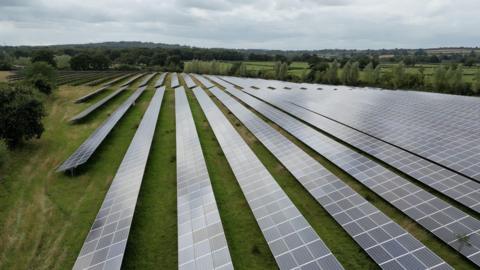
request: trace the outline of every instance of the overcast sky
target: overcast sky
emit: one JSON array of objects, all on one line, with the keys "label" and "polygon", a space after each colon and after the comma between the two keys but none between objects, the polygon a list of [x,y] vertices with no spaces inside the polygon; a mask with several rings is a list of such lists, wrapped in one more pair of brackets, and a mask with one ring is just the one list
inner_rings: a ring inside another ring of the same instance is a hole
[{"label": "overcast sky", "polygon": [[242,0],[58,0],[0,0],[0,45],[39,45],[112,41],[146,41],[208,47],[286,49],[360,48],[359,49],[436,47],[445,46],[480,46],[480,0]]}]

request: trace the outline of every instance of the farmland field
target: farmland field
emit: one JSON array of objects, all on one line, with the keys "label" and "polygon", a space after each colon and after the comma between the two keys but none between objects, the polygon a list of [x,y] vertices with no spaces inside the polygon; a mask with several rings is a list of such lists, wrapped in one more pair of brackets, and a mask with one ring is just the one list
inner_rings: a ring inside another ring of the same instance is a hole
[{"label": "farmland field", "polygon": [[[233,267],[237,269],[275,269],[286,265],[277,255],[272,238],[285,234],[287,239],[298,232],[284,233],[286,223],[278,222],[276,218],[260,217],[260,210],[275,213],[268,200],[252,210],[265,193],[247,192],[240,173],[232,168],[232,158],[212,126],[212,120],[221,121],[204,108],[205,103],[196,96],[198,91],[204,91],[224,118],[223,124],[232,126],[281,190],[290,200],[336,261],[346,269],[378,269],[395,263],[406,268],[409,263],[417,263],[425,268],[427,257],[435,261],[435,265],[460,269],[476,269],[480,264],[474,254],[480,254],[479,231],[473,229],[480,225],[477,198],[480,174],[476,166],[469,167],[453,162],[456,158],[440,159],[442,155],[455,155],[450,152],[431,154],[415,146],[429,142],[421,126],[433,121],[439,125],[428,130],[428,135],[439,137],[444,133],[449,133],[456,148],[471,165],[478,161],[469,151],[479,147],[466,144],[460,136],[478,128],[478,98],[400,91],[384,91],[362,88],[338,87],[230,77],[205,77],[216,86],[208,89],[201,84],[198,75],[192,76],[196,89],[188,89],[185,75],[178,74],[179,81],[185,90],[205,161]],[[29,141],[11,153],[0,179],[0,269],[69,269],[74,265],[100,208],[129,146],[158,87],[166,87],[158,119],[136,204],[121,265],[123,269],[178,269],[184,251],[179,249],[178,225],[177,150],[175,94],[170,74],[157,86],[161,73],[155,73],[134,105],[123,116],[85,164],[64,173],[54,171],[105,121],[116,115],[115,111],[138,89],[147,76],[143,75],[127,85],[127,89],[111,99],[78,123],[68,123],[70,118],[105,98],[135,75],[131,74],[111,84],[83,103],[72,102],[97,89],[107,80],[99,80],[108,74],[94,75],[67,75],[77,78],[76,86],[66,83],[46,99],[47,116],[44,121],[45,132],[40,139]],[[296,154],[283,158],[268,141],[275,136],[291,142],[291,149],[306,156],[294,166],[302,166],[304,161],[326,169],[330,177],[318,172],[309,176],[309,167],[301,178],[291,167]],[[382,230],[382,236],[370,235],[375,247],[366,248],[359,235],[370,233],[366,226],[379,226],[372,230]],[[413,250],[406,252],[411,246],[398,246],[395,254],[387,244],[407,236],[415,242]],[[284,243],[285,254],[292,252],[292,262],[300,266],[301,249],[292,248],[288,239]],[[367,205],[384,216],[380,225],[375,225],[373,215],[360,212]],[[246,62],[248,69],[273,69],[273,62]],[[417,142],[413,145],[402,139],[391,125],[398,125],[409,131],[404,136]],[[302,72],[309,66],[301,62],[293,62],[288,72]],[[436,111],[424,119],[418,118],[416,112],[427,108]],[[385,224],[396,225],[402,236],[391,236]],[[280,228],[273,236],[265,233],[265,225]],[[386,133],[379,132],[368,119],[385,126]],[[360,222],[355,228],[350,225],[369,216],[372,225]],[[267,137],[261,137],[260,125],[270,128]],[[450,130],[457,125],[464,127],[457,136]],[[362,200],[356,205],[347,200],[355,195]],[[259,183],[256,175],[248,184],[250,189]],[[383,261],[377,248],[381,249],[390,259]],[[241,107],[252,115],[233,110],[234,106]],[[442,149],[442,140],[428,144]],[[315,249],[306,255],[315,263]],[[304,134],[322,141],[316,146],[313,139],[305,139]],[[420,202],[415,194],[431,196]],[[231,98],[230,102],[218,95],[218,91]],[[458,195],[460,190],[472,195],[467,197]],[[470,141],[480,141],[477,135],[471,135]],[[454,185],[460,179],[469,185]],[[91,80],[98,80],[98,84],[87,86]],[[423,256],[414,257],[420,249]],[[346,103],[351,94],[356,98]],[[355,157],[348,165],[344,161]],[[341,217],[351,220],[345,224]],[[350,117],[353,111],[359,118]]]}]

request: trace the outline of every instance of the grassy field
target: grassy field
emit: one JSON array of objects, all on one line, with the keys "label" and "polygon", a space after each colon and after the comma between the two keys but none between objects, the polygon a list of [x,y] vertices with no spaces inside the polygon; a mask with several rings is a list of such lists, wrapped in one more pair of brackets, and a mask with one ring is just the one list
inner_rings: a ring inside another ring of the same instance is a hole
[{"label": "grassy field", "polygon": [[[95,87],[75,86],[63,86],[45,101],[49,113],[44,122],[46,130],[41,139],[31,141],[12,153],[7,165],[8,170],[0,185],[0,269],[69,269],[73,264],[101,204],[105,194],[153,94],[154,78],[134,107],[130,108],[88,163],[73,176],[55,173],[55,168],[75,150],[103,120],[107,118],[136,88],[138,82],[79,124],[70,126],[66,121],[88,106],[114,91],[114,86],[85,104],[72,104],[73,100],[91,91]],[[174,90],[167,87],[164,98],[134,217],[123,265],[123,269],[177,269],[177,228]],[[187,91],[188,97],[206,161],[234,266],[238,269],[277,269],[276,265],[251,211],[206,118],[191,91]],[[336,256],[347,269],[377,269],[376,265],[276,159],[218,100],[214,99],[230,121]],[[455,252],[334,165],[274,125],[270,123],[322,164],[405,228],[457,269],[475,269]]]}]

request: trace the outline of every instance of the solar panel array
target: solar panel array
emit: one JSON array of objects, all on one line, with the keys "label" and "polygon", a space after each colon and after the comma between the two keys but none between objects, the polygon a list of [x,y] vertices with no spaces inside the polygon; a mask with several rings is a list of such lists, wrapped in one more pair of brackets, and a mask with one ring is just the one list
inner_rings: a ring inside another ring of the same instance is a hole
[{"label": "solar panel array", "polygon": [[358,116],[354,119],[350,118],[343,112],[338,113],[333,109],[319,104],[315,107],[321,110],[323,114],[344,123],[410,151],[439,163],[447,167],[480,181],[480,135],[480,125],[478,120],[470,121],[465,119],[459,120],[442,113],[437,113],[433,111],[416,110],[415,108],[403,108],[395,105],[390,102],[383,102],[382,106],[369,106],[367,110],[362,109],[360,105],[349,106],[350,112]]},{"label": "solar panel array", "polygon": [[179,86],[180,86],[179,80],[178,78],[178,74],[176,73],[172,73],[171,76],[171,80],[170,84],[171,88],[175,88]]},{"label": "solar panel array", "polygon": [[314,126],[385,162],[386,163],[423,183],[475,211],[480,213],[480,184],[463,176],[442,167],[394,146],[363,133],[317,114],[311,111],[316,110],[307,97],[295,94],[291,95],[280,92],[273,94],[264,90],[254,91],[256,96],[272,104]]},{"label": "solar panel array", "polygon": [[[131,76],[131,74],[127,74],[118,78],[108,82],[102,85],[102,87],[77,99],[76,101],[75,99],[75,103],[80,103],[92,98],[98,94],[109,88],[113,84],[117,82],[126,78],[127,77]],[[122,86],[128,86],[129,84],[125,85]]]},{"label": "solar panel array", "polygon": [[194,93],[203,110],[243,192],[250,207],[280,269],[290,269],[302,267],[310,269],[344,269],[312,228],[253,152],[243,140],[226,118],[201,88],[194,88]]},{"label": "solar panel array", "polygon": [[189,74],[192,76],[196,78],[202,85],[208,89],[214,86],[209,80],[202,76],[197,74]]},{"label": "solar panel array", "polygon": [[[445,262],[397,224],[362,197],[342,181],[327,170],[297,146],[238,102],[217,88],[212,88],[212,92],[275,156],[319,203],[323,206],[346,231],[371,257],[379,266],[385,269],[428,269],[445,269],[449,268]],[[350,230],[354,225],[356,230]]]},{"label": "solar panel array", "polygon": [[180,87],[175,89],[176,131],[177,185],[178,240],[178,269],[233,269],[233,267],[222,224],[201,147],[199,138],[197,133],[184,88]]},{"label": "solar panel array", "polygon": [[132,75],[130,74],[127,74],[123,75],[107,82],[101,85],[104,86],[111,86],[111,85],[116,83]]},{"label": "solar panel array", "polygon": [[183,73],[182,74],[183,78],[188,88],[193,88],[197,86],[195,82],[193,80],[190,75]]},{"label": "solar panel array", "polygon": [[157,88],[163,85],[165,80],[166,76],[168,73],[164,72],[166,73],[162,73],[157,80],[154,87]]},{"label": "solar panel array", "polygon": [[103,86],[98,89],[91,92],[79,98],[74,101],[76,103],[80,103],[92,98],[98,94],[102,92],[110,87],[108,84],[107,86]]},{"label": "solar panel array", "polygon": [[[480,267],[480,222],[457,208],[452,206],[385,168],[374,161],[333,140],[294,118],[253,97],[234,89],[227,89],[228,92],[236,96],[263,115],[281,127],[314,150],[326,158],[408,216],[443,241],[457,250],[461,247],[460,253]],[[469,238],[469,248],[463,248],[462,236]],[[253,95],[259,90],[243,90]]]},{"label": "solar panel array", "polygon": [[152,78],[156,75],[157,75],[157,72],[153,72],[155,73],[150,74],[144,78],[140,84],[139,83],[139,87],[146,86]]},{"label": "solar panel array", "polygon": [[134,103],[139,96],[143,93],[146,87],[140,87],[121,105],[90,135],[88,139],[83,142],[79,147],[65,162],[61,164],[57,170],[59,172],[71,170],[86,162],[93,154],[98,147],[114,127],[127,111]]},{"label": "solar panel array", "polygon": [[74,265],[73,269],[77,270],[84,269],[107,269],[112,270],[121,268],[123,258],[136,205],[155,129],[164,93],[164,89],[160,87],[156,92],[148,108],[143,117],[141,122],[107,193],[100,209],[88,234],[78,257]]},{"label": "solar panel array", "polygon": [[[478,99],[448,95],[400,91],[381,91],[373,89],[323,85],[320,87],[326,91],[309,91],[297,94],[306,96],[311,101],[315,101],[315,109],[323,115],[345,124],[423,157],[431,160],[480,182],[480,135],[479,111],[480,103]],[[230,77],[224,77],[228,80],[248,88],[255,84],[261,88],[265,88],[272,84],[265,80],[246,80]],[[339,106],[346,109],[341,110]]]},{"label": "solar panel array", "polygon": [[96,103],[90,106],[83,111],[76,115],[70,119],[70,122],[75,122],[83,119],[89,115],[91,113],[105,104],[123,91],[129,87],[127,86],[123,86],[116,90],[116,91],[105,97]]},{"label": "solar panel array", "polygon": [[136,75],[121,85],[122,86],[126,86],[131,84],[136,80],[145,75],[145,73],[140,74]]}]

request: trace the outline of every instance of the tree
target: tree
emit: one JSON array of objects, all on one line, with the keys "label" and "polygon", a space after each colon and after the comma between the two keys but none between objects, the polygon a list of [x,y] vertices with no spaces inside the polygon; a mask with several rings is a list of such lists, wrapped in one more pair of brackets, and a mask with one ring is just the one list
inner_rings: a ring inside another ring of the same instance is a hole
[{"label": "tree", "polygon": [[371,62],[364,68],[363,73],[364,71],[364,79],[366,84],[371,86],[375,84],[374,76],[374,72],[373,65]]},{"label": "tree", "polygon": [[39,91],[48,95],[56,88],[56,73],[54,68],[45,62],[35,62],[30,65],[25,69],[24,74],[25,78],[25,82],[37,88]]},{"label": "tree", "polygon": [[[8,157],[8,152],[7,145],[3,139],[0,139],[0,169],[2,169],[2,168],[6,162]],[[1,176],[0,174],[0,178],[1,180]]]},{"label": "tree", "polygon": [[12,67],[12,62],[13,62],[12,58],[8,53],[4,51],[0,51],[0,70],[10,70]]},{"label": "tree", "polygon": [[374,71],[373,76],[373,84],[375,85],[379,83],[381,79],[382,74],[381,70],[381,66],[379,65],[377,65]]},{"label": "tree", "polygon": [[239,67],[237,71],[237,76],[244,77],[246,77],[248,75],[247,70],[247,65],[243,62],[242,62]]},{"label": "tree", "polygon": [[58,55],[54,57],[56,64],[57,68],[60,69],[68,69],[70,68],[70,64],[71,56],[66,54],[62,55]]},{"label": "tree", "polygon": [[94,70],[105,70],[109,68],[111,63],[110,59],[103,54],[99,53],[95,53],[90,59],[91,63],[90,64],[90,68]]},{"label": "tree", "polygon": [[465,89],[465,85],[463,81],[463,67],[464,66],[460,65],[456,67],[453,66],[449,68],[446,74],[446,78],[448,85],[448,91],[451,93],[458,94],[462,94]]},{"label": "tree", "polygon": [[397,89],[402,87],[405,83],[405,66],[402,61],[401,63],[398,64],[393,66],[392,69],[392,85],[394,89]]},{"label": "tree", "polygon": [[74,70],[89,70],[90,68],[91,60],[91,56],[85,53],[82,53],[71,58],[70,63],[71,68]]},{"label": "tree", "polygon": [[150,65],[154,65],[163,66],[167,63],[166,62],[168,55],[166,52],[162,52],[158,53],[157,51],[152,57],[150,61]]},{"label": "tree", "polygon": [[434,91],[442,92],[443,91],[447,88],[446,71],[445,67],[442,65],[438,67],[434,70],[434,71],[432,79],[432,85],[434,89]]},{"label": "tree", "polygon": [[339,65],[337,61],[335,59],[334,62],[333,61],[325,72],[325,81],[330,84],[338,84],[339,80],[338,79],[338,71]]},{"label": "tree", "polygon": [[358,85],[360,74],[360,63],[358,62],[354,62],[351,68],[350,73],[350,84],[356,86],[354,85]]},{"label": "tree", "polygon": [[42,135],[44,128],[41,121],[45,114],[43,104],[36,90],[30,86],[23,84],[0,84],[0,138],[4,139],[7,144],[12,147],[16,146],[21,142],[33,138],[38,138]]},{"label": "tree", "polygon": [[349,85],[350,81],[351,65],[350,61],[346,62],[342,69],[340,79],[341,83],[345,85]]},{"label": "tree", "polygon": [[287,76],[288,72],[288,64],[285,62],[276,62],[274,67],[275,75],[275,79],[280,80],[285,80]]},{"label": "tree", "polygon": [[474,94],[478,95],[480,92],[480,69],[477,69],[477,70],[474,77],[472,85],[472,90]]},{"label": "tree", "polygon": [[56,63],[54,58],[55,56],[53,52],[53,51],[42,49],[43,50],[38,50],[33,52],[32,59],[32,63],[37,62],[45,62],[54,67],[56,67]]}]

